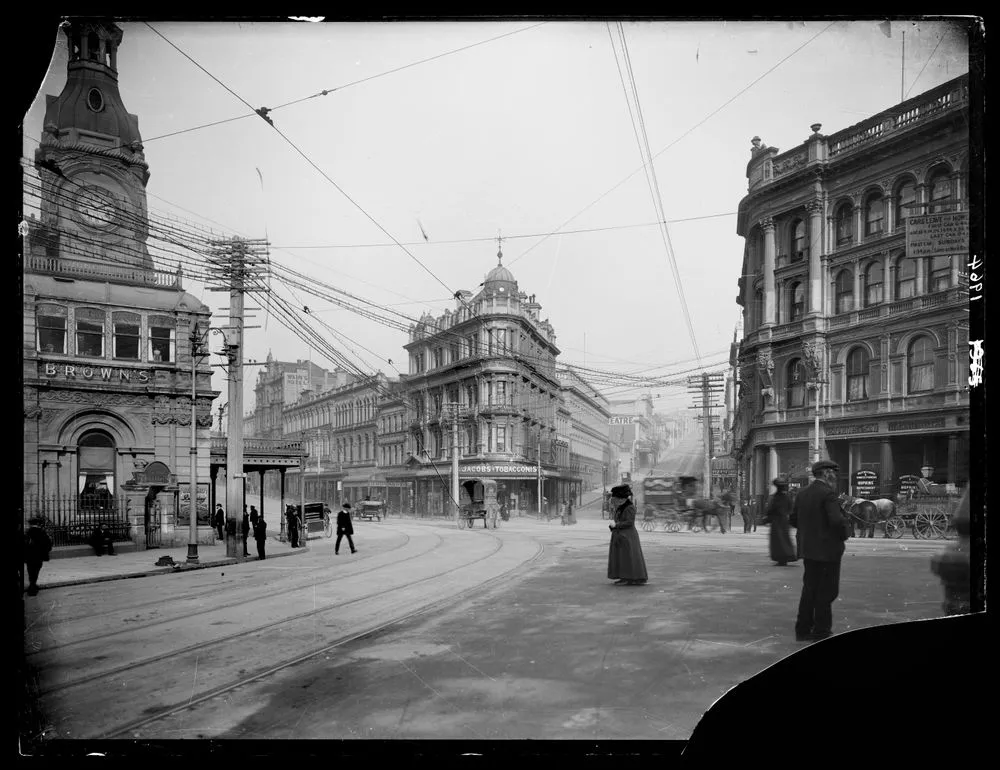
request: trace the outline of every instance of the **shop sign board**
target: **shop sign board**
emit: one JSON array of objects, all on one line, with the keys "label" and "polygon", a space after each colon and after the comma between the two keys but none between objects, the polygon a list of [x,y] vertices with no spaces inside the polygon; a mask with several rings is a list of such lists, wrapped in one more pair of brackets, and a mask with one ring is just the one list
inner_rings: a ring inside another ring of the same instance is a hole
[{"label": "shop sign board", "polygon": [[910,216],[906,220],[906,257],[921,258],[938,256],[965,255],[969,249],[969,211]]},{"label": "shop sign board", "polygon": [[901,475],[898,480],[898,497],[902,499],[918,489],[918,484],[920,477],[913,475]]},{"label": "shop sign board", "polygon": [[854,480],[855,496],[869,499],[878,496],[879,489],[878,484],[878,475],[875,471],[869,470],[859,470],[854,475]]}]

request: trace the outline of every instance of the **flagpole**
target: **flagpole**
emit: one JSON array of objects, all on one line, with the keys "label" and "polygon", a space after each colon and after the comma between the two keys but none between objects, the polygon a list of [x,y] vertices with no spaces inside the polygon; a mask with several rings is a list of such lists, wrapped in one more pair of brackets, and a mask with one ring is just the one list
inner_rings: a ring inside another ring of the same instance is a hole
[{"label": "flagpole", "polygon": [[901,70],[901,102],[905,100],[905,30],[902,31],[902,47]]}]

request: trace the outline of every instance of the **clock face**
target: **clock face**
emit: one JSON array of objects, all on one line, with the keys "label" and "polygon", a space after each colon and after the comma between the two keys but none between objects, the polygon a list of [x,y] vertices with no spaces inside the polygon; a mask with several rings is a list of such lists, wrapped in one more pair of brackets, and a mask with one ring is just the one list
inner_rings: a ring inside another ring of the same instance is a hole
[{"label": "clock face", "polygon": [[116,224],[118,209],[113,194],[106,189],[95,187],[86,187],[80,193],[77,200],[77,208],[83,224],[91,228],[106,229]]}]

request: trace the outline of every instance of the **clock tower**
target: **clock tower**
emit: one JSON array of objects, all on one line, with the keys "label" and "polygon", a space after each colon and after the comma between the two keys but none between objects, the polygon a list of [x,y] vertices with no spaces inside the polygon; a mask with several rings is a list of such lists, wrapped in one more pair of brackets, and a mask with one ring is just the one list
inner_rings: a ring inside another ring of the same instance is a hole
[{"label": "clock tower", "polygon": [[149,269],[154,265],[147,251],[148,221],[145,188],[149,175],[138,127],[138,117],[125,109],[118,88],[117,52],[124,33],[115,23],[102,21],[76,20],[63,23],[69,53],[66,84],[58,96],[48,95],[41,142],[34,158],[42,183],[41,227],[44,236],[36,240],[37,248],[43,248],[50,256]]}]

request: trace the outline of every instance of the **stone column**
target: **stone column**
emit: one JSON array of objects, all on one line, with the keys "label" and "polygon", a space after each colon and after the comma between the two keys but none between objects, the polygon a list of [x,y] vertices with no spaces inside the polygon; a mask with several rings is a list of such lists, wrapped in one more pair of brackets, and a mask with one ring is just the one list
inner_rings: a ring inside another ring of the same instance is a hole
[{"label": "stone column", "polygon": [[821,297],[821,286],[822,278],[821,257],[823,253],[822,227],[823,219],[822,213],[823,207],[822,202],[818,199],[813,199],[806,206],[810,219],[809,275],[808,312],[815,315],[822,314]]},{"label": "stone column", "polygon": [[915,295],[920,296],[926,294],[926,271],[927,258],[920,258],[915,260]]},{"label": "stone column", "polygon": [[862,285],[861,275],[862,269],[862,264],[860,260],[854,264],[853,277],[854,310],[860,310],[863,308]]},{"label": "stone column", "polygon": [[767,466],[768,472],[765,481],[766,485],[765,489],[769,494],[771,481],[778,475],[778,462],[776,446],[772,445],[768,447],[768,461]]},{"label": "stone column", "polygon": [[957,484],[958,452],[958,434],[952,432],[948,437],[947,474],[947,483]]},{"label": "stone column", "polygon": [[854,221],[853,244],[856,245],[860,244],[863,238],[863,206],[857,205],[853,207]]},{"label": "stone column", "polygon": [[952,255],[950,259],[950,287],[957,287],[959,284],[959,263],[961,260],[967,258],[963,255]]},{"label": "stone column", "polygon": [[886,257],[886,269],[884,273],[885,287],[884,295],[887,303],[895,301],[895,290],[897,266],[890,256]]},{"label": "stone column", "polygon": [[894,491],[894,474],[892,444],[890,439],[882,439],[880,443],[880,461],[881,469],[880,492],[882,497]]},{"label": "stone column", "polygon": [[775,314],[775,281],[774,277],[775,261],[775,226],[772,218],[768,217],[760,222],[764,235],[764,263],[763,267],[764,287],[764,316],[762,326],[770,326],[774,324]]},{"label": "stone column", "polygon": [[891,234],[895,232],[896,223],[895,218],[895,203],[897,199],[897,196],[886,196],[884,198],[886,229],[886,234]]}]

